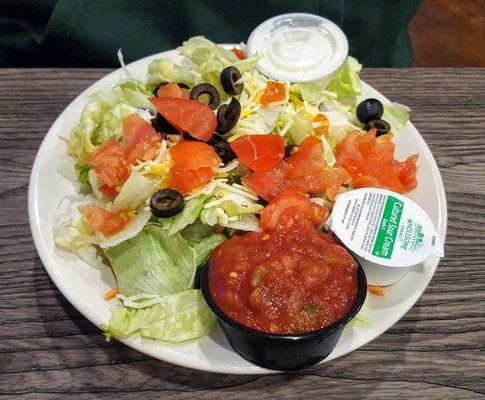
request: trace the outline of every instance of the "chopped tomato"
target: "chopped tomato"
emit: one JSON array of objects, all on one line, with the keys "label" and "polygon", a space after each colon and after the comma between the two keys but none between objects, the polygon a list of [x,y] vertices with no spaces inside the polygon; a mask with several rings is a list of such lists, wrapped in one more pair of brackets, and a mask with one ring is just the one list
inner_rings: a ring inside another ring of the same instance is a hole
[{"label": "chopped tomato", "polygon": [[130,164],[134,164],[138,161],[148,161],[155,158],[160,147],[161,139],[160,135],[155,130],[150,123],[145,120],[137,114],[133,114],[125,118],[122,123],[124,140],[122,145],[126,155],[127,160]]},{"label": "chopped tomato", "polygon": [[193,190],[202,186],[214,177],[214,171],[209,167],[204,167],[196,169],[191,169],[174,165],[171,167],[168,180],[166,186],[174,189],[185,195]]},{"label": "chopped tomato", "polygon": [[122,230],[126,227],[130,218],[130,213],[124,212],[118,212],[114,213],[103,209],[95,205],[88,205],[84,206],[79,206],[78,209],[83,216],[88,220],[90,228],[98,232],[105,234],[113,234]]},{"label": "chopped tomato", "polygon": [[363,133],[356,131],[349,133],[339,145],[336,154],[336,165],[343,168],[349,173],[352,178],[352,184],[354,188],[367,187],[375,187],[384,188],[403,194],[415,188],[417,183],[416,178],[416,168],[417,155],[413,155],[403,162],[400,162],[394,159],[394,144],[390,135],[383,135],[379,137],[375,138],[376,130],[370,130],[369,132]]},{"label": "chopped tomato", "polygon": [[267,85],[261,97],[260,101],[263,106],[267,106],[272,103],[278,102],[284,100],[286,95],[286,88],[284,84],[277,82],[272,81],[268,81]]},{"label": "chopped tomato", "polygon": [[130,149],[136,145],[139,142],[151,136],[156,135],[156,132],[149,122],[148,122],[140,116],[135,113],[123,119],[122,123],[123,135],[123,144],[124,149]]},{"label": "chopped tomato", "polygon": [[255,191],[266,200],[270,201],[276,196],[285,190],[291,189],[306,193],[325,191],[328,198],[332,199],[338,194],[341,184],[349,183],[350,178],[346,171],[340,168],[329,168],[324,158],[324,153],[323,146],[320,140],[314,136],[310,136],[301,143],[298,150],[290,156],[287,160],[283,160],[272,169],[265,171],[256,171],[249,175],[243,176],[243,183]]},{"label": "chopped tomato", "polygon": [[109,186],[105,184],[101,186],[100,186],[98,190],[106,196],[112,199],[114,199],[118,194],[118,193],[115,188]]},{"label": "chopped tomato", "polygon": [[193,100],[166,98],[151,98],[150,100],[156,107],[162,116],[166,118],[172,125],[181,131],[185,131],[192,136],[197,139],[204,141],[210,140],[217,126],[217,119],[213,111],[205,104],[197,100]]},{"label": "chopped tomato", "polygon": [[231,50],[231,51],[238,59],[242,60],[246,58],[245,52],[241,49],[240,49],[233,47]]},{"label": "chopped tomato", "polygon": [[328,131],[329,123],[329,122],[326,116],[322,114],[317,114],[313,120],[313,123],[317,125],[318,126],[315,126],[313,130],[315,135],[318,136],[323,136],[328,137],[329,135]]},{"label": "chopped tomato", "polygon": [[152,160],[156,158],[162,140],[158,133],[156,136],[152,136],[142,141],[137,143],[127,154],[127,161],[131,164],[136,164],[140,162]]},{"label": "chopped tomato", "polygon": [[286,190],[273,199],[264,209],[261,213],[261,225],[263,229],[274,229],[280,223],[286,224],[300,218],[310,220],[316,227],[324,221],[328,215],[328,209],[311,201],[308,197],[297,191],[293,190]]},{"label": "chopped tomato", "polygon": [[235,152],[241,162],[250,168],[254,171],[262,171],[270,169],[277,165],[284,158],[285,143],[282,136],[270,134],[264,135],[248,135],[237,139],[230,144],[231,149]]},{"label": "chopped tomato", "polygon": [[92,153],[86,158],[87,163],[93,167],[99,179],[105,184],[111,187],[117,186],[123,184],[129,177],[131,170],[129,165],[126,159],[125,154],[115,138],[113,137]]},{"label": "chopped tomato", "polygon": [[215,151],[213,147],[205,143],[198,141],[182,141],[171,147],[169,151],[171,157],[175,165],[181,167],[192,169],[196,169],[204,167],[216,168],[220,166],[221,160]]},{"label": "chopped tomato", "polygon": [[157,97],[160,98],[172,98],[187,99],[189,98],[189,94],[187,90],[185,89],[180,88],[180,87],[177,83],[173,82],[163,85],[158,89],[157,93]]}]

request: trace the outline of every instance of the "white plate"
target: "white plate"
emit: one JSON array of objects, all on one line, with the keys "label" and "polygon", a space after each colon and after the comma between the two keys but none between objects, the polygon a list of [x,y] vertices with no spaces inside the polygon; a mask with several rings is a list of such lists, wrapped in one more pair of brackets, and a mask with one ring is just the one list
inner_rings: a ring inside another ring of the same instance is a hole
[{"label": "white plate", "polygon": [[[66,152],[65,143],[59,136],[66,136],[78,121],[81,110],[86,103],[89,95],[103,87],[124,79],[123,72],[119,69],[95,83],[74,100],[59,116],[48,132],[38,152],[31,175],[29,190],[29,215],[32,233],[37,250],[46,269],[55,284],[72,305],[96,326],[108,321],[111,302],[106,302],[102,295],[116,284],[109,267],[103,271],[94,269],[72,254],[62,252],[55,248],[52,229],[52,217],[61,198],[75,192],[73,185],[56,172],[59,157]],[[401,280],[388,288],[386,297],[370,296],[371,320],[367,326],[346,328],[336,348],[324,362],[338,358],[366,344],[394,325],[413,305],[421,295],[435,272],[439,259],[431,255],[424,263],[415,267]],[[238,356],[230,347],[218,327],[209,336],[178,346],[135,337],[122,340],[126,345],[166,362],[201,370],[237,374],[258,374],[275,372],[266,370],[251,364]],[[418,188],[408,195],[426,210],[444,242],[446,232],[447,214],[444,188],[436,163],[427,145],[412,124],[407,124],[406,128],[395,138],[397,158],[401,159],[415,153],[419,153]],[[149,63],[155,58],[169,57],[178,62],[180,58],[175,51],[169,51],[137,61],[127,66],[135,76],[144,77]],[[362,98],[375,97],[385,102],[389,100],[364,83]]]}]

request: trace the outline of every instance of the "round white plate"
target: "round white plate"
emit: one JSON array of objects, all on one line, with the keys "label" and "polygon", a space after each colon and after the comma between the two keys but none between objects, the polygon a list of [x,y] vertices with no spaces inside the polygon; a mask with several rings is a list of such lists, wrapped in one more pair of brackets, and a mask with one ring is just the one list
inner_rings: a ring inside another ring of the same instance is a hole
[{"label": "round white plate", "polygon": [[[62,252],[55,248],[52,225],[53,214],[62,197],[76,193],[73,184],[57,173],[59,158],[66,153],[65,143],[61,136],[66,137],[78,121],[82,109],[88,100],[88,96],[101,88],[126,78],[120,68],[95,83],[75,99],[60,115],[50,129],[42,143],[34,163],[29,186],[29,216],[33,238],[40,257],[51,278],[68,301],[88,319],[97,326],[108,321],[110,308],[114,302],[106,302],[102,295],[115,286],[115,280],[109,268],[102,271],[94,269],[72,254]],[[413,305],[423,293],[434,273],[440,259],[431,255],[426,261],[415,267],[400,281],[386,289],[387,293],[385,297],[370,296],[371,317],[369,325],[346,328],[336,348],[324,362],[338,358],[366,344],[394,325]],[[253,365],[238,356],[230,347],[218,327],[209,335],[182,345],[173,345],[140,338],[136,336],[122,340],[126,345],[166,362],[201,370],[237,374],[257,374],[274,372]],[[397,159],[402,159],[414,153],[419,153],[418,188],[408,195],[425,209],[437,228],[443,242],[446,234],[447,215],[445,194],[441,177],[435,161],[427,145],[412,124],[408,123],[404,130],[395,138]],[[127,66],[131,73],[140,78],[144,77],[149,63],[155,58],[168,57],[177,62],[182,61],[175,51],[168,51],[136,61]],[[389,100],[364,83],[362,98],[375,97],[385,102]]]}]

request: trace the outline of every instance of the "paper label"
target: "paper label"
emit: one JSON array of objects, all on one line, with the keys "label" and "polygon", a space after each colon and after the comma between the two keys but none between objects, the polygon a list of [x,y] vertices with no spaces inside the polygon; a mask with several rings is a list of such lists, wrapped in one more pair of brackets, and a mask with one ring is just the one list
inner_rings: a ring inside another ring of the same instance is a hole
[{"label": "paper label", "polygon": [[443,246],[429,217],[418,205],[411,200],[397,193],[382,189],[370,188],[364,188],[351,191],[338,196],[334,205],[330,221],[330,228],[349,249],[363,258],[382,265],[401,267],[417,264],[432,254],[443,257]]}]

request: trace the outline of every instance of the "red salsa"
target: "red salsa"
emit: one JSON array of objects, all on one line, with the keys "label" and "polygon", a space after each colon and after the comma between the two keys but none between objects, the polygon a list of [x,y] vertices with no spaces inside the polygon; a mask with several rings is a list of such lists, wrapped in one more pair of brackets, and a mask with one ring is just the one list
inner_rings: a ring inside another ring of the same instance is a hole
[{"label": "red salsa", "polygon": [[353,257],[328,234],[317,231],[310,220],[303,218],[293,212],[282,218],[274,229],[233,237],[216,248],[210,260],[209,269],[209,289],[215,301],[224,313],[241,324],[262,331],[281,334],[295,334],[317,330],[328,326],[342,318],[352,307],[356,299],[358,288],[357,266]]}]

